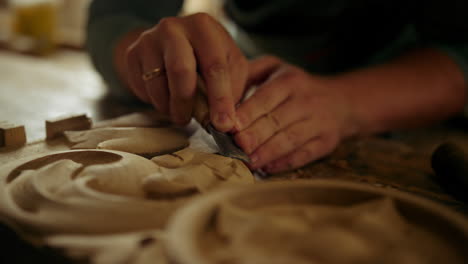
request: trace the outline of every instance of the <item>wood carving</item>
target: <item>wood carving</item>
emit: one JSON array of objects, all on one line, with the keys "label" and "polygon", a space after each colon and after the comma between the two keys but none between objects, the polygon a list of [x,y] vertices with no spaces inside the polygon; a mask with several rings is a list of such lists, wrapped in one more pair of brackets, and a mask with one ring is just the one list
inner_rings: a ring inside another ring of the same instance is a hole
[{"label": "wood carving", "polygon": [[14,125],[4,122],[0,122],[0,148],[9,147],[18,147],[24,145],[26,142],[26,135],[24,126],[18,126]]},{"label": "wood carving", "polygon": [[175,208],[176,203],[159,202],[145,199],[145,194],[142,188],[142,182],[145,177],[159,171],[159,166],[144,158],[130,153],[98,150],[78,150],[72,151],[60,152],[45,156],[20,161],[1,167],[1,179],[3,187],[0,192],[3,203],[0,205],[0,209],[3,215],[14,220],[19,225],[31,229],[40,234],[74,233],[79,234],[98,234],[141,230],[149,228],[159,228],[163,226],[167,218]]},{"label": "wood carving", "polygon": [[122,128],[116,128],[99,128],[90,130],[78,131],[69,131],[65,132],[65,137],[71,142],[76,144],[72,146],[72,149],[91,149],[95,148],[113,150],[118,150],[150,157],[160,154],[170,153],[188,146],[188,137],[179,130],[172,128],[142,128],[138,127]]},{"label": "wood carving", "polygon": [[293,264],[322,263],[466,263],[468,259],[466,248],[468,241],[468,223],[466,219],[431,202],[397,192],[368,187],[356,184],[327,181],[282,182],[261,184],[250,187],[225,189],[207,194],[194,201],[178,211],[169,226],[168,241],[169,252],[176,263],[187,264],[242,263],[289,263]]},{"label": "wood carving", "polygon": [[47,120],[45,123],[46,131],[46,138],[49,140],[61,136],[65,131],[72,130],[85,130],[91,128],[91,120],[85,115],[77,115],[79,116],[66,117],[62,117],[51,120]]},{"label": "wood carving", "polygon": [[163,244],[165,237],[164,233],[160,231],[143,231],[121,234],[103,235],[56,235],[47,237],[47,244],[56,247],[64,248],[67,254],[74,259],[86,259],[88,263],[101,264],[113,264],[118,263],[141,264],[157,263],[158,264],[171,264],[166,256]]},{"label": "wood carving", "polygon": [[[252,174],[242,162],[210,153],[216,148],[203,142],[208,135],[199,129],[188,140],[187,135],[174,128],[154,128],[163,124],[165,119],[148,112],[108,121],[90,130],[65,132],[66,137],[60,137],[12,151],[8,157],[2,156],[0,168],[0,216],[25,238],[64,250],[68,256],[94,264],[121,263],[143,264],[152,263],[208,264],[213,263],[411,263],[467,263],[468,225],[466,220],[429,202],[390,191],[364,187],[360,185],[321,181],[288,183],[284,182],[248,186],[255,182]],[[50,130],[52,136],[60,134],[67,125]],[[69,150],[69,141],[75,150]]]},{"label": "wood carving", "polygon": [[166,197],[169,195],[182,195],[194,192],[205,192],[216,187],[237,184],[253,183],[254,180],[248,168],[241,161],[214,154],[199,152],[187,148],[180,151],[166,155],[154,157],[152,161],[161,166],[160,172],[152,175],[145,180],[144,187],[148,194],[155,197]]},{"label": "wood carving", "polygon": [[[240,183],[253,183],[253,177],[249,170],[239,161],[213,154],[203,153],[187,148],[175,153],[156,157],[151,160],[131,153],[167,152],[171,149],[179,149],[188,143],[186,136],[174,129],[126,128],[102,129],[77,132],[65,132],[71,141],[77,141],[79,147],[124,149],[130,152],[98,149],[84,149],[49,153],[16,160],[0,167],[0,215],[26,237],[35,240],[39,239],[51,246],[64,248],[69,256],[79,258],[90,258],[92,263],[152,263],[156,260],[163,264],[166,259],[161,242],[164,238],[164,228],[169,218],[177,208],[191,200],[193,196],[231,182]],[[183,157],[185,161],[177,163],[170,162],[170,157]]]}]

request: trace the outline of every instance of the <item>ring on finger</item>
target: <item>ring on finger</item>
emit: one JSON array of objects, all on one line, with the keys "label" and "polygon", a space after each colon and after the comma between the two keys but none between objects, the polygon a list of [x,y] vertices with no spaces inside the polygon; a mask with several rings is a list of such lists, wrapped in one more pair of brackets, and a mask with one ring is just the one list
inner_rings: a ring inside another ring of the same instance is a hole
[{"label": "ring on finger", "polygon": [[143,80],[146,81],[153,79],[153,78],[161,76],[165,71],[163,67],[157,67],[143,74],[142,77]]}]

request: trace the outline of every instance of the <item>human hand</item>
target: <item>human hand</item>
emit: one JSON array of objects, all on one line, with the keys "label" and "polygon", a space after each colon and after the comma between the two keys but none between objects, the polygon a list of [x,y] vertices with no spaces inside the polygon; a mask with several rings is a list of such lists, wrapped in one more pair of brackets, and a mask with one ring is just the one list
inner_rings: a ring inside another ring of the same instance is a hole
[{"label": "human hand", "polygon": [[[184,17],[176,17],[164,18],[154,27],[143,32],[135,42],[128,48],[126,54],[127,64],[126,75],[131,89],[140,100],[154,105],[159,111],[170,115],[174,123],[181,125],[187,124],[191,119],[196,87],[197,75],[200,74],[205,83],[208,102],[210,109],[210,119],[215,127],[223,133],[232,129],[236,120],[235,109],[235,104],[242,96],[247,76],[248,62],[227,32],[218,22],[207,14],[200,13]],[[157,75],[145,81],[141,76],[158,68],[162,69]]]},{"label": "human hand", "polygon": [[249,67],[248,84],[257,84],[258,88],[252,96],[240,105],[237,111],[237,118],[235,139],[238,145],[250,156],[252,169],[261,168],[268,172],[273,173],[300,167],[311,161],[318,159],[332,152],[342,139],[355,134],[355,128],[346,98],[336,89],[327,85],[326,78],[314,76],[296,67],[285,63],[274,57],[265,57],[252,61]]}]

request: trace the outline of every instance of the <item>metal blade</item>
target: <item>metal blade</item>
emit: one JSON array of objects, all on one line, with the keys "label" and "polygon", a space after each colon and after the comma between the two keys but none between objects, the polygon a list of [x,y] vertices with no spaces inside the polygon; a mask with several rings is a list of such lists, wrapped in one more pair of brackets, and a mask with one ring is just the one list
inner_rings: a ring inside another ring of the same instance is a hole
[{"label": "metal blade", "polygon": [[247,154],[246,154],[237,146],[233,140],[233,138],[228,134],[217,131],[211,124],[210,124],[206,126],[207,131],[212,135],[215,141],[219,148],[220,152],[221,155],[233,158],[238,159],[245,162],[250,163],[250,159]]}]

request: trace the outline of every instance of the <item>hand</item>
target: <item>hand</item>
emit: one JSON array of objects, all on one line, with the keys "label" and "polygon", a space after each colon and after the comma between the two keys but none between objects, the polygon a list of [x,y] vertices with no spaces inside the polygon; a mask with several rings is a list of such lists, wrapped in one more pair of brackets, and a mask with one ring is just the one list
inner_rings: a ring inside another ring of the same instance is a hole
[{"label": "hand", "polygon": [[326,79],[311,75],[296,67],[285,63],[274,57],[264,57],[251,62],[249,70],[248,84],[257,84],[257,91],[237,109],[237,119],[235,139],[237,143],[251,158],[253,168],[262,168],[268,172],[273,173],[300,167],[311,161],[318,159],[332,152],[342,139],[354,133],[354,128],[347,101],[340,91],[327,86]]},{"label": "hand", "polygon": [[[152,104],[160,111],[170,115],[172,120],[177,124],[183,125],[189,122],[192,114],[197,77],[199,73],[205,82],[210,110],[210,120],[217,129],[224,132],[232,129],[236,120],[235,111],[235,103],[241,98],[245,85],[248,63],[239,49],[224,28],[215,20],[207,14],[201,13],[184,17],[174,17],[162,19],[156,26],[143,32],[135,42],[126,51],[127,65],[127,79],[131,89],[141,100]],[[143,74],[156,68],[164,69],[164,74],[145,81],[141,78]]]}]

